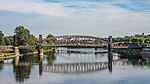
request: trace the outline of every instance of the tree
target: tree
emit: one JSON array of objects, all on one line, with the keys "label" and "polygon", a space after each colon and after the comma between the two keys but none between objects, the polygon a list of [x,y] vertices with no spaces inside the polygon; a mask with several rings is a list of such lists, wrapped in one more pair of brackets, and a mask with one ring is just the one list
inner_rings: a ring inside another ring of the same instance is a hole
[{"label": "tree", "polygon": [[55,37],[51,34],[49,34],[48,33],[47,38],[51,38],[52,39],[45,41],[48,43],[55,43],[56,39],[51,37]]},{"label": "tree", "polygon": [[134,43],[136,43],[143,47],[150,47],[150,35],[144,35],[144,33],[140,34],[136,34],[133,36],[127,36],[123,37],[113,38],[113,42],[119,42],[126,41],[130,41]]},{"label": "tree", "polygon": [[126,41],[130,41],[131,37],[129,36],[125,36],[123,40]]},{"label": "tree", "polygon": [[8,36],[4,37],[4,38],[6,46],[7,45],[13,45],[14,41],[13,43],[13,36]]},{"label": "tree", "polygon": [[30,34],[27,41],[28,45],[36,45],[38,41],[38,40],[34,35]]},{"label": "tree", "polygon": [[14,45],[36,45],[37,44],[37,40],[35,36],[29,33],[31,32],[29,30],[24,28],[23,26],[18,26],[20,27],[16,27],[15,31],[14,40]]},{"label": "tree", "polygon": [[54,37],[52,34],[48,34],[47,37],[48,38]]},{"label": "tree", "polygon": [[30,34],[29,30],[26,29],[22,26],[18,26],[20,27],[16,27],[15,31],[16,35],[15,33],[16,43],[18,45],[27,45],[26,42],[27,44],[27,40],[29,36],[29,32]]},{"label": "tree", "polygon": [[2,31],[0,31],[0,45],[4,45],[5,44],[4,37],[4,33],[3,35]]}]

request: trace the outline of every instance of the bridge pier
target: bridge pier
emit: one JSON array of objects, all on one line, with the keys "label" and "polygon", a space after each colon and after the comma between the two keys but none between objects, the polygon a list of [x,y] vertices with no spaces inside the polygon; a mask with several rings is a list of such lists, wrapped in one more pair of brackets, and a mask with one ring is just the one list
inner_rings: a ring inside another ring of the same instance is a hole
[{"label": "bridge pier", "polygon": [[108,49],[108,66],[109,72],[112,72],[112,62],[113,58],[112,45],[112,36],[109,36]]},{"label": "bridge pier", "polygon": [[19,48],[18,47],[14,47],[15,55],[17,56],[21,55],[19,53]]},{"label": "bridge pier", "polygon": [[19,60],[20,56],[19,49],[18,47],[14,47],[15,55],[15,65],[17,66],[19,64]]},{"label": "bridge pier", "polygon": [[44,49],[40,49],[39,48],[38,53],[39,62],[43,61],[43,55],[44,57],[43,50]]},{"label": "bridge pier", "polygon": [[44,59],[40,60],[39,65],[39,75],[42,75],[43,69],[43,61],[42,60]]},{"label": "bridge pier", "polygon": [[38,57],[39,63],[43,62],[43,58],[44,54],[43,53],[42,40],[42,35],[39,35],[39,39],[38,52]]},{"label": "bridge pier", "polygon": [[42,75],[43,69],[43,59],[44,53],[43,55],[44,51],[43,53],[42,40],[42,35],[39,35],[39,40],[38,51],[38,55],[39,67],[39,75]]},{"label": "bridge pier", "polygon": [[108,54],[112,54],[112,36],[109,36],[108,41]]}]

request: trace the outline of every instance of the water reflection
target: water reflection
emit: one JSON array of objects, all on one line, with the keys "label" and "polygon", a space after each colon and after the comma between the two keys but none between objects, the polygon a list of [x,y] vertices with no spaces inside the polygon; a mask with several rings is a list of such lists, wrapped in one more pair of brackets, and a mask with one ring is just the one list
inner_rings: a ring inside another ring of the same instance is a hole
[{"label": "water reflection", "polygon": [[[13,65],[13,71],[17,82],[22,83],[23,83],[25,79],[29,79],[30,77],[31,69],[33,65],[33,64],[37,62],[37,56],[29,55],[23,55],[25,56],[21,56],[19,59],[19,61],[17,58],[13,60],[15,60],[15,63]],[[17,65],[16,63],[17,59],[19,62],[18,63]]]},{"label": "water reflection", "polygon": [[[31,70],[34,65],[38,63],[39,65],[39,75],[42,75],[43,69],[43,60],[40,60],[40,62],[37,55],[23,55],[25,56],[21,56],[18,60],[17,57],[15,60],[14,58],[13,65],[13,70],[16,80],[16,82],[23,83],[24,81],[25,80],[30,78]],[[54,54],[55,53],[50,52],[46,52],[45,55],[47,55],[47,62],[48,64],[52,64],[55,59],[56,61],[56,58]],[[18,62],[17,63],[19,64],[16,64],[16,62],[17,60]]]},{"label": "water reflection", "polygon": [[60,62],[58,63],[65,62],[92,62],[96,61],[94,62],[98,61],[96,62],[101,61],[105,61],[105,62],[109,59],[107,58],[108,54],[106,53],[96,53],[98,54],[92,53],[84,53],[70,52],[58,52],[60,53],[56,53],[56,56],[59,58],[54,62]]},{"label": "water reflection", "polygon": [[[142,69],[149,68],[150,68],[150,61],[143,60],[138,58],[134,59],[128,58],[121,58],[124,56],[121,54],[118,55],[114,53],[113,54],[103,53],[91,53],[67,52],[62,51],[62,52],[57,53],[47,52],[43,54],[46,55],[43,61],[40,61],[38,64],[38,58],[35,54],[35,56],[22,56],[20,57],[18,65],[17,66],[14,62],[13,65],[13,71],[16,82],[20,83],[24,83],[26,79],[27,82],[30,78],[31,81],[33,79],[31,78],[33,71],[32,73],[34,67],[32,66],[38,66],[39,71],[38,69],[36,72],[33,72],[37,74],[41,77],[45,75],[46,74],[59,73],[63,73],[63,75],[64,77],[64,74],[68,74],[68,73],[72,75],[72,73],[78,73],[77,77],[78,76],[82,76],[81,77],[83,76],[79,74],[95,72],[93,73],[103,74],[98,72],[105,71],[109,72],[108,71],[112,74],[116,73],[123,69],[124,71],[126,68],[130,68],[129,71],[132,71],[130,67],[137,69],[138,68]],[[3,67],[7,64],[3,64],[3,60],[1,64],[0,62],[0,71],[4,70]],[[59,76],[61,75],[62,77],[62,74],[54,74]],[[116,70],[116,67],[118,68],[120,69]],[[110,74],[104,73],[105,74],[109,75]],[[95,79],[96,81],[100,79]],[[91,77],[94,75],[90,75]],[[96,50],[98,50],[97,48]]]},{"label": "water reflection", "polygon": [[109,72],[113,73],[112,72],[112,67],[113,57],[113,53],[111,52],[112,53],[108,53],[108,68]]},{"label": "water reflection", "polygon": [[21,65],[15,66],[14,64],[13,69],[13,71],[17,82],[22,83],[23,83],[25,79],[29,79],[30,77],[31,69],[31,65]]},{"label": "water reflection", "polygon": [[46,52],[43,54],[47,56],[46,60],[47,58],[47,63],[50,64],[52,64],[56,59],[55,53],[53,52]]},{"label": "water reflection", "polygon": [[4,61],[2,61],[4,60],[0,61],[0,71],[2,71],[4,65]]},{"label": "water reflection", "polygon": [[71,74],[78,74],[87,73],[91,72],[89,73],[94,72],[104,70],[108,68],[108,62],[81,62],[79,63],[64,63],[58,64],[48,65],[44,66],[44,72],[60,73]]},{"label": "water reflection", "polygon": [[39,63],[39,75],[42,75],[43,69],[43,62],[41,60]]}]

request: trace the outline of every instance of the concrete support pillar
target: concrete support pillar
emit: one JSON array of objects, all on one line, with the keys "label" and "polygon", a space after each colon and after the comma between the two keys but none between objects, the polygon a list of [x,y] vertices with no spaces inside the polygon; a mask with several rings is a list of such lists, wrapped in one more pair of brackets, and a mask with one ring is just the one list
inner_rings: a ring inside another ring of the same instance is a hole
[{"label": "concrete support pillar", "polygon": [[18,66],[19,64],[19,58],[21,57],[17,56],[15,58],[15,65]]},{"label": "concrete support pillar", "polygon": [[19,53],[19,48],[18,47],[14,47],[15,55],[17,56],[21,55]]},{"label": "concrete support pillar", "polygon": [[42,41],[42,35],[39,35],[39,40],[38,51],[38,55],[39,63],[43,62],[43,54],[44,56],[43,52]]},{"label": "concrete support pillar", "polygon": [[112,45],[112,36],[109,36],[108,47],[108,66],[109,72],[112,72],[112,64],[113,58]]},{"label": "concrete support pillar", "polygon": [[44,54],[43,53],[43,49],[39,49],[38,53],[39,51],[38,56],[39,63],[43,62],[43,58]]},{"label": "concrete support pillar", "polygon": [[112,72],[112,64],[113,58],[113,54],[108,54],[108,66],[109,72]]},{"label": "concrete support pillar", "polygon": [[39,35],[39,39],[38,50],[38,55],[39,67],[39,75],[42,75],[43,69],[43,58],[44,54],[43,53],[42,40],[42,35]]},{"label": "concrete support pillar", "polygon": [[42,75],[43,69],[43,60],[42,62],[43,58],[42,57],[39,63],[39,75]]},{"label": "concrete support pillar", "polygon": [[112,36],[109,36],[108,43],[108,53],[111,54],[112,54]]},{"label": "concrete support pillar", "polygon": [[42,57],[43,57],[44,54],[43,49],[44,48],[40,49],[39,50],[39,56]]},{"label": "concrete support pillar", "polygon": [[19,56],[20,58],[19,48],[18,47],[14,47],[15,55],[16,55],[15,60],[15,65],[17,66],[19,63]]}]

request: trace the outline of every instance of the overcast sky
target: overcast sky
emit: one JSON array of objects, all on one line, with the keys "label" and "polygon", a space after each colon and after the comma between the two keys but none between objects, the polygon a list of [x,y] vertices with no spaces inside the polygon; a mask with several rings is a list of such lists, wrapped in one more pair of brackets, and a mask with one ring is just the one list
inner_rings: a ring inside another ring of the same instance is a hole
[{"label": "overcast sky", "polygon": [[143,33],[150,34],[150,0],[0,0],[0,30],[6,35],[10,35],[14,34],[14,30],[17,26],[21,25],[30,30],[33,34],[37,36],[37,35],[41,34],[45,36],[50,33],[54,35],[66,35],[71,34],[79,35],[77,34],[84,35],[101,36],[106,37],[110,35],[114,36],[118,36],[131,35]]}]

